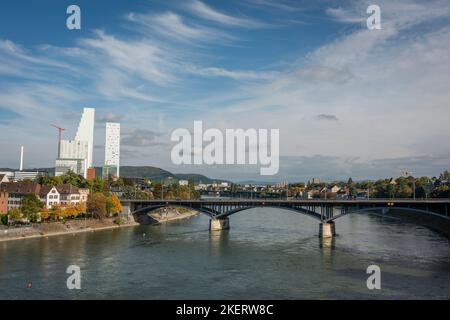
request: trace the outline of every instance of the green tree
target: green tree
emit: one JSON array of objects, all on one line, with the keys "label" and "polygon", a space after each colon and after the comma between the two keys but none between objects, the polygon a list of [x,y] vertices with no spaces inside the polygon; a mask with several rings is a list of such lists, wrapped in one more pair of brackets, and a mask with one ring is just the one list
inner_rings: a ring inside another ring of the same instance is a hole
[{"label": "green tree", "polygon": [[35,214],[39,213],[42,208],[44,207],[44,203],[40,201],[40,199],[34,194],[26,194],[22,199],[21,211],[24,215],[25,217],[29,218],[34,214]]},{"label": "green tree", "polygon": [[106,197],[103,193],[97,192],[89,195],[88,197],[86,210],[88,214],[92,215],[93,218],[100,219],[100,220],[106,217],[107,213],[107,209],[108,197]]},{"label": "green tree", "polygon": [[447,170],[444,171],[444,172],[440,174],[440,178],[438,179],[443,180],[449,180],[450,178],[450,172]]},{"label": "green tree", "polygon": [[0,216],[0,220],[1,224],[6,225],[8,224],[8,215],[6,214],[1,214]]},{"label": "green tree", "polygon": [[450,198],[450,187],[448,186],[441,186],[434,188],[434,189],[431,194],[431,197],[436,198]]},{"label": "green tree", "polygon": [[70,184],[77,187],[83,187],[86,181],[83,176],[77,174],[70,170],[60,177],[62,178],[61,179],[64,184]]},{"label": "green tree", "polygon": [[19,221],[23,218],[23,215],[19,208],[13,208],[9,210],[7,216],[8,214],[8,223]]},{"label": "green tree", "polygon": [[105,184],[103,180],[99,177],[95,177],[92,181],[89,182],[89,188],[91,193],[94,193],[103,192],[105,188]]},{"label": "green tree", "polygon": [[396,192],[396,196],[400,198],[411,198],[413,195],[413,190],[409,185],[405,184],[402,184],[398,186],[398,190]]}]

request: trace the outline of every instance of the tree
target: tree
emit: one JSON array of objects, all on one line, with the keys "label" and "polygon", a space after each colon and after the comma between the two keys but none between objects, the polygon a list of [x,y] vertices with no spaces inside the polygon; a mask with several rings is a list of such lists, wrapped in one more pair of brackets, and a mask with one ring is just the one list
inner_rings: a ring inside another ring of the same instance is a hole
[{"label": "tree", "polygon": [[8,215],[6,214],[1,214],[0,217],[1,224],[6,225],[8,224]]},{"label": "tree", "polygon": [[44,220],[45,221],[49,219],[51,215],[51,210],[46,208],[42,209],[44,210],[41,210],[40,214],[41,220]]},{"label": "tree", "polygon": [[9,210],[7,216],[8,214],[8,223],[15,222],[21,220],[23,217],[23,215],[21,211],[17,208],[13,208]]},{"label": "tree", "polygon": [[435,198],[450,198],[450,187],[448,186],[441,186],[437,187],[432,191],[431,196]]},{"label": "tree", "polygon": [[86,181],[83,176],[79,175],[74,172],[70,170],[61,176],[62,183],[66,184],[70,184],[77,187],[84,187]]},{"label": "tree", "polygon": [[450,172],[447,170],[444,171],[444,172],[440,174],[440,180],[450,180]]},{"label": "tree", "polygon": [[50,185],[54,186],[59,185],[63,183],[62,176],[55,176],[51,177],[47,174],[41,174],[37,176],[34,181],[40,184],[41,185]]},{"label": "tree", "polygon": [[174,193],[172,191],[168,191],[168,192],[164,194],[164,199],[170,200],[174,200],[175,198]]},{"label": "tree", "polygon": [[49,213],[50,219],[53,220],[58,220],[62,219],[66,217],[66,213],[64,212],[64,208],[60,205],[54,205],[51,209]]},{"label": "tree", "polygon": [[87,213],[91,214],[93,218],[100,219],[100,220],[106,217],[107,211],[107,205],[108,199],[103,193],[97,192],[89,195],[88,198],[86,207]]},{"label": "tree", "polygon": [[409,186],[405,184],[401,184],[398,189],[396,193],[396,196],[400,198],[408,198],[412,197],[413,193],[413,189]]},{"label": "tree", "polygon": [[36,214],[40,212],[44,205],[40,200],[35,194],[28,194],[24,196],[22,200],[21,211],[25,216],[26,217],[28,217],[34,214]]},{"label": "tree", "polygon": [[189,200],[190,198],[190,192],[186,191],[181,191],[183,192],[180,192],[179,198],[183,200]]},{"label": "tree", "polygon": [[122,212],[122,206],[119,199],[115,193],[113,193],[111,197],[112,207],[112,211],[110,211],[114,214],[117,214]]},{"label": "tree", "polygon": [[66,217],[75,218],[81,214],[83,212],[80,212],[79,207],[79,205],[72,205],[65,208],[64,209],[64,214]]},{"label": "tree", "polygon": [[104,191],[105,187],[104,181],[99,177],[95,177],[92,181],[89,182],[89,188],[91,193],[99,193]]}]

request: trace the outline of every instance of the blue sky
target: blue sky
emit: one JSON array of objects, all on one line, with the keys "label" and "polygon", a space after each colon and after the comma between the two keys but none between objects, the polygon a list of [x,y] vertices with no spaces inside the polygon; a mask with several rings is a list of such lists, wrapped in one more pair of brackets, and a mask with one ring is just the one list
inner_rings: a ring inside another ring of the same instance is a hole
[{"label": "blue sky", "polygon": [[[449,125],[450,105],[450,2],[441,0],[424,2],[411,0],[374,2],[381,7],[382,30],[367,30],[366,23],[368,1],[295,1],[255,0],[229,1],[78,1],[44,0],[38,1],[4,0],[0,17],[0,167],[17,167],[19,147],[25,145],[25,167],[53,167],[56,151],[56,131],[49,123],[56,123],[66,128],[65,138],[72,138],[83,107],[95,107],[97,111],[94,164],[101,165],[103,161],[104,121],[122,122],[122,165],[151,165],[178,172],[196,172],[219,178],[238,179],[268,179],[258,175],[259,167],[175,166],[170,162],[170,133],[181,126],[192,130],[193,120],[203,120],[205,127],[226,128],[280,128],[280,173],[268,180],[306,180],[310,178],[337,179],[352,176],[357,179],[399,175],[403,169],[422,175],[435,175],[450,166]],[[81,7],[82,30],[66,29],[66,9],[72,3]]]}]

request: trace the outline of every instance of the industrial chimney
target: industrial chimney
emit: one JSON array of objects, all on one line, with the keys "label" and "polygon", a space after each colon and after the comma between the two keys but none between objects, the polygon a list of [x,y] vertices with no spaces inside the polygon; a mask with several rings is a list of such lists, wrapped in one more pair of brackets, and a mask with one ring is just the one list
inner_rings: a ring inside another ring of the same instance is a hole
[{"label": "industrial chimney", "polygon": [[25,147],[21,146],[20,162],[20,166],[19,171],[23,171],[23,162],[24,148]]}]

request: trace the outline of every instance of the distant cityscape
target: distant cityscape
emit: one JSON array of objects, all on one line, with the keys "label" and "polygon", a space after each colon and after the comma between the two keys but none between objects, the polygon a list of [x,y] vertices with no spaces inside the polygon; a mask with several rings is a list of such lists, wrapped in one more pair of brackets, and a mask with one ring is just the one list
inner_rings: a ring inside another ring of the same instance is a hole
[{"label": "distant cityscape", "polygon": [[28,171],[23,169],[24,163],[24,145],[20,149],[19,170],[7,171],[0,171],[0,214],[6,214],[12,210],[21,210],[24,201],[32,195],[36,201],[40,201],[39,208],[34,210],[37,215],[40,208],[50,210],[55,207],[77,207],[82,211],[87,211],[84,207],[88,202],[90,194],[102,193],[109,197],[113,195],[118,199],[196,199],[203,197],[217,197],[271,199],[359,199],[382,198],[450,198],[450,174],[447,170],[438,177],[414,177],[406,171],[400,177],[392,177],[375,181],[353,181],[351,177],[346,181],[337,181],[325,182],[313,177],[309,181],[292,183],[287,181],[269,184],[234,183],[230,181],[214,180],[204,176],[192,174],[175,175],[161,169],[150,167],[123,167],[126,176],[121,177],[120,160],[120,123],[106,122],[105,127],[105,160],[100,175],[93,165],[93,150],[95,115],[95,108],[84,108],[81,117],[75,137],[71,140],[63,139],[62,133],[65,129],[57,125],[51,125],[58,129],[57,152],[54,169]]},{"label": "distant cityscape", "polygon": [[[58,129],[57,156],[55,161],[54,176],[60,176],[70,171],[91,180],[96,176],[93,166],[93,156],[95,113],[95,108],[84,108],[75,137],[72,140],[62,139],[62,133],[65,129],[57,125],[52,124],[50,125]],[[105,127],[105,155],[102,176],[106,177],[110,176],[119,177],[120,173],[120,123],[106,122]],[[38,170],[34,171],[27,171],[23,169],[24,161],[24,146],[21,146],[20,153],[20,163],[19,170],[15,171],[0,171],[0,174],[4,174],[9,180],[16,181],[20,181],[26,179],[35,179],[38,175],[46,173]]]}]

